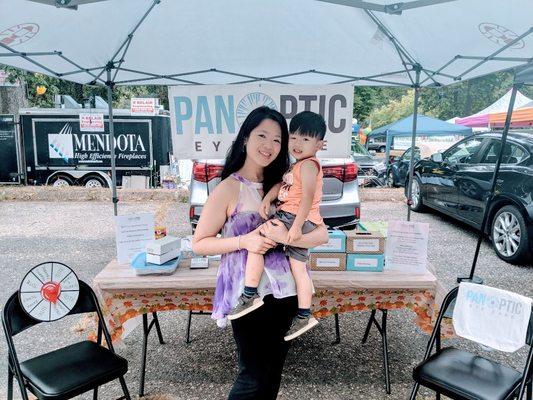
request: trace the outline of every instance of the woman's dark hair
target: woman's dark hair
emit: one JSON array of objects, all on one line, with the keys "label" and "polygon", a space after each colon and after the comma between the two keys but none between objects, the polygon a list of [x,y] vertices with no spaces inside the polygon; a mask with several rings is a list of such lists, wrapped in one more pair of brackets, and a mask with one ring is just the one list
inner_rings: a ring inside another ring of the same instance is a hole
[{"label": "woman's dark hair", "polygon": [[226,156],[225,163],[221,176],[222,180],[242,168],[245,162],[246,156],[245,142],[250,135],[251,131],[255,129],[263,120],[268,119],[277,122],[281,130],[281,148],[280,152],[274,161],[265,167],[263,175],[263,190],[265,194],[276,184],[281,182],[283,174],[286,172],[289,166],[288,147],[288,129],[286,120],[279,112],[266,106],[262,106],[255,109],[248,115],[242,124],[233,145],[229,149]]}]

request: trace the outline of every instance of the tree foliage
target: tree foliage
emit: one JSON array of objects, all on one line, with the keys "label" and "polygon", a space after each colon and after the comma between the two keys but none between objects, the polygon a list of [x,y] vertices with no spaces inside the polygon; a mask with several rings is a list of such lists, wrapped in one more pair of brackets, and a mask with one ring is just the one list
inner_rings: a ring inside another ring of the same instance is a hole
[{"label": "tree foliage", "polygon": [[[32,73],[9,67],[2,67],[9,75],[9,80],[12,82],[19,81],[26,86],[26,91],[29,103],[31,107],[53,107],[54,103],[54,95],[58,94],[71,95],[77,102],[82,104],[93,96],[98,95],[107,101],[107,87],[86,86],[37,73]],[[113,89],[113,106],[116,108],[129,108],[131,97],[152,97],[159,98],[160,102],[168,110],[168,91],[166,86],[148,85],[150,86],[118,86]],[[37,86],[46,86],[46,91],[44,95],[37,95],[36,90]]]}]

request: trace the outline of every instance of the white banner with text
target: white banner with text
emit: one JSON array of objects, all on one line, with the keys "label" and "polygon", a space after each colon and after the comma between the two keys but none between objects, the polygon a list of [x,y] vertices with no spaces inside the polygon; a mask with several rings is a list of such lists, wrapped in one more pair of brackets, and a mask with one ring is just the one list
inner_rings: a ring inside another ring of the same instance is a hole
[{"label": "white banner with text", "polygon": [[321,114],[325,119],[327,128],[324,149],[318,153],[318,157],[347,157],[350,153],[353,105],[353,85],[286,85],[244,84],[242,85],[219,85],[175,86],[169,87],[169,104],[171,119],[174,158],[179,159],[216,159],[225,158],[227,150],[235,139],[241,124],[252,110],[261,106],[267,106],[276,109],[286,118],[288,124],[293,116],[302,111],[312,111]]}]

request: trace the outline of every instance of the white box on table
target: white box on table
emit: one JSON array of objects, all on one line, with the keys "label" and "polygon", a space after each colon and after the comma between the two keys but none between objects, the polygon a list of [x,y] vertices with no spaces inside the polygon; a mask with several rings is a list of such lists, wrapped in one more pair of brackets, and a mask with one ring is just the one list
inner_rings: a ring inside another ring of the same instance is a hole
[{"label": "white box on table", "polygon": [[176,249],[170,251],[164,254],[158,255],[159,254],[154,254],[146,253],[146,262],[149,263],[159,265],[163,264],[173,259],[178,257],[180,255],[180,251],[177,247]]},{"label": "white box on table", "polygon": [[147,254],[158,255],[162,255],[174,250],[179,249],[180,245],[180,239],[172,236],[166,236],[162,238],[148,242],[146,246],[146,250]]}]

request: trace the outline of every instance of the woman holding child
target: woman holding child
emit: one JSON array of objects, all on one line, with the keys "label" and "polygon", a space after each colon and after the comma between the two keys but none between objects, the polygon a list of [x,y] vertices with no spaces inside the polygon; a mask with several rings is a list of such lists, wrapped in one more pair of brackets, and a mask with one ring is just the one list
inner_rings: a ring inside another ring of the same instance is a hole
[{"label": "woman holding child", "polygon": [[[288,330],[297,336],[316,324],[310,313],[312,284],[305,265],[307,249],[327,242],[327,231],[318,213],[321,191],[321,168],[314,154],[320,148],[325,130],[322,118],[313,112],[296,116],[291,123],[291,143],[285,119],[280,113],[267,107],[260,107],[251,112],[243,123],[235,141],[228,153],[221,181],[210,195],[203,209],[193,240],[194,253],[205,255],[222,254],[214,299],[213,317],[221,327],[230,317],[239,356],[239,372],[228,399],[275,399],[278,393],[283,365],[291,337],[285,336]],[[277,198],[289,206],[278,208],[274,219],[265,223],[271,203]],[[289,166],[288,149],[298,161],[286,175]],[[297,196],[309,198],[303,202]]]}]

